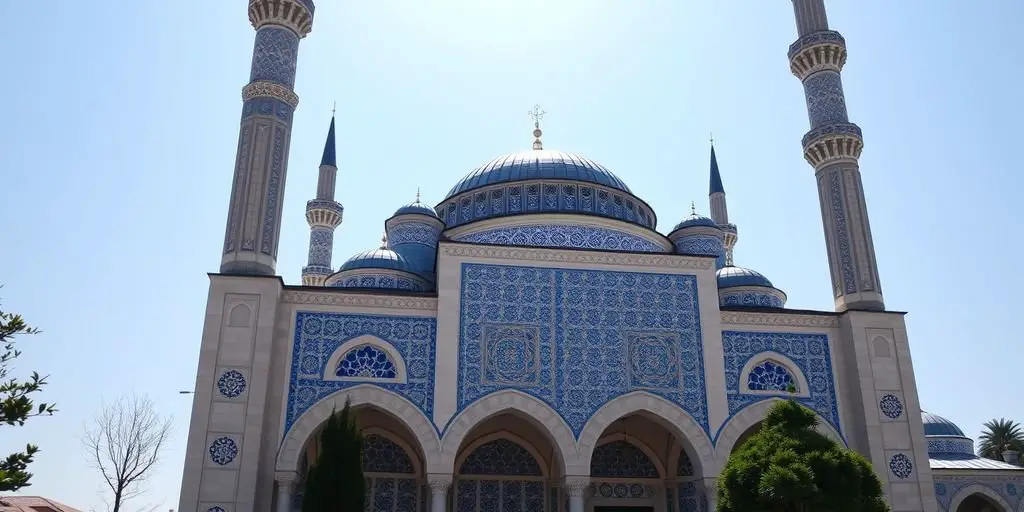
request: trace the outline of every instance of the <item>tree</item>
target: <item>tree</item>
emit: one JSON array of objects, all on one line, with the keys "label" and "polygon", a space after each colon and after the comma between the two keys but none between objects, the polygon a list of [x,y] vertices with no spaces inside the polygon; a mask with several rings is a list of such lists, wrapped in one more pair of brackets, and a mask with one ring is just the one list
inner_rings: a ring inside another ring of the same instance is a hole
[{"label": "tree", "polygon": [[103,408],[85,432],[83,439],[90,461],[99,471],[112,495],[108,504],[112,512],[119,512],[127,501],[144,493],[143,484],[151,475],[158,462],[170,432],[171,418],[163,418],[156,411],[152,402],[146,398],[134,396],[120,398]]},{"label": "tree", "polygon": [[316,460],[310,469],[305,479],[302,506],[302,512],[363,512],[365,496],[364,479],[362,471],[362,437],[356,425],[349,401],[347,400],[340,414],[333,410],[319,437],[319,452]]},{"label": "tree", "polygon": [[1024,451],[1024,433],[1020,424],[1014,421],[1003,418],[998,420],[994,419],[983,424],[985,429],[979,437],[979,455],[988,459],[1003,460],[1002,451],[1009,449],[1020,451]]},{"label": "tree", "polygon": [[880,512],[889,510],[884,500],[881,483],[867,460],[858,454],[841,446],[815,430],[818,419],[812,411],[788,399],[773,406],[762,423],[760,430],[752,435],[732,453],[719,477],[718,512],[765,511],[792,512]]},{"label": "tree", "polygon": [[[35,372],[26,381],[20,381],[13,377],[9,377],[13,361],[21,355],[21,351],[15,349],[15,338],[20,335],[37,334],[38,330],[27,325],[21,316],[0,310],[0,344],[3,348],[0,352],[0,424],[11,426],[23,426],[27,419],[36,416],[53,414],[56,410],[54,405],[46,403],[35,404],[30,395],[39,392],[46,383],[46,378]],[[11,492],[30,485],[31,474],[26,470],[38,451],[37,445],[28,444],[24,452],[17,452],[9,455],[0,461],[0,492]]]}]

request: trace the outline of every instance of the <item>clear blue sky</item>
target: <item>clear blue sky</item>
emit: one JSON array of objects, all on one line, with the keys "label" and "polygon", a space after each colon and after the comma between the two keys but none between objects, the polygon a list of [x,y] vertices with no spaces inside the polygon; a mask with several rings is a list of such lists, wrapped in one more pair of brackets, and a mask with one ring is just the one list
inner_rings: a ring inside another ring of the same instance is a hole
[{"label": "clear blue sky", "polygon": [[[313,34],[302,42],[296,89],[301,98],[292,140],[279,268],[287,283],[298,283],[308,241],[303,203],[314,195],[316,172],[333,101],[338,100],[339,199],[347,210],[335,240],[335,266],[357,251],[377,246],[385,218],[422,188],[423,200],[435,203],[467,171],[501,153],[530,147],[528,108],[539,102],[549,113],[544,122],[546,147],[581,152],[611,168],[656,209],[663,232],[687,213],[692,199],[707,213],[708,133],[713,130],[733,221],[740,227],[737,263],[762,271],[789,294],[789,307],[833,309],[814,174],[801,156],[800,139],[808,127],[801,84],[789,73],[786,51],[796,34],[788,0],[643,1],[319,0]],[[59,403],[60,413],[19,428],[1,427],[0,454],[32,441],[42,446],[31,491],[85,509],[100,508],[100,481],[88,467],[79,440],[83,424],[107,401],[126,391],[147,394],[174,420],[174,437],[144,503],[176,509],[191,398],[176,391],[192,388],[210,273],[218,268],[237,138],[241,87],[247,82],[253,36],[243,1],[182,0],[173,2],[10,2],[0,20],[0,45],[8,62],[0,93],[8,101],[0,131],[4,247],[0,251],[3,308],[23,314],[46,332],[25,342],[18,368],[52,374],[43,398]],[[907,318],[921,400],[926,409],[947,416],[976,437],[984,420],[1005,415],[1024,421],[1019,397],[1022,348],[1017,324],[1024,279],[1019,271],[1021,160],[1012,156],[1022,137],[1020,38],[1024,4],[1018,0],[828,1],[830,24],[846,36],[851,54],[843,76],[850,117],[863,128],[867,145],[861,163],[885,297],[890,309],[909,311]]]}]

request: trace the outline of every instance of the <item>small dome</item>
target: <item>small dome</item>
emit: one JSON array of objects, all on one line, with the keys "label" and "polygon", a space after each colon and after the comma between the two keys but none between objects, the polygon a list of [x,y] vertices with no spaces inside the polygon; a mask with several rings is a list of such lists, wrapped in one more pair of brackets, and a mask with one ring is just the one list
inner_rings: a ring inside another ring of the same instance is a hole
[{"label": "small dome", "polygon": [[774,288],[773,284],[763,275],[753,270],[741,267],[733,266],[727,266],[720,269],[716,272],[717,278],[718,288],[726,288],[744,286],[758,286]]},{"label": "small dome", "polygon": [[955,424],[951,421],[947,419],[937,415],[922,411],[922,421],[924,428],[925,436],[951,436],[966,437],[963,431]]},{"label": "small dome", "polygon": [[598,163],[577,154],[550,150],[529,150],[498,157],[472,171],[458,182],[450,191],[444,199],[449,199],[464,192],[493,184],[540,179],[559,179],[592,183],[607,186],[631,194],[627,185],[610,171]]},{"label": "small dome", "polygon": [[389,269],[411,272],[410,267],[406,259],[397,253],[388,249],[380,249],[370,250],[359,253],[347,260],[341,267],[338,272],[343,271],[364,268]]},{"label": "small dome", "polygon": [[418,214],[430,216],[434,218],[438,218],[436,211],[432,208],[424,204],[418,200],[401,207],[392,215],[394,216],[409,214]]},{"label": "small dome", "polygon": [[694,213],[689,216],[674,227],[673,231],[685,228],[699,226],[714,227],[719,228],[718,224],[711,219]]}]

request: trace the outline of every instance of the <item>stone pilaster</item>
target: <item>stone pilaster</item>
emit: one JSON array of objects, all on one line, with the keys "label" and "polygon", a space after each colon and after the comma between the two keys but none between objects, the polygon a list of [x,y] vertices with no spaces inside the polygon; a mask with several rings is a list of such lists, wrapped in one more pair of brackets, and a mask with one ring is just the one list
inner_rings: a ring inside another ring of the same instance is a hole
[{"label": "stone pilaster", "polygon": [[428,485],[431,490],[431,503],[430,512],[446,512],[447,500],[447,495],[452,484],[453,479],[452,475],[446,474],[427,474],[427,481]]},{"label": "stone pilaster", "polygon": [[584,512],[586,490],[589,488],[590,480],[589,476],[568,476],[564,478],[563,489],[568,497],[569,507],[568,512]]}]

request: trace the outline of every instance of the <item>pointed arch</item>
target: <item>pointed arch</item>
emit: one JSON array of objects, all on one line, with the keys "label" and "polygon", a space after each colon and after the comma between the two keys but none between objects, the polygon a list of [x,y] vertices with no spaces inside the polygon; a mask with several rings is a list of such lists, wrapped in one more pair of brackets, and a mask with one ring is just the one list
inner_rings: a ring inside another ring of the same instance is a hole
[{"label": "pointed arch", "polygon": [[[602,449],[608,450],[613,448],[616,444],[623,443],[640,452],[650,465],[655,474],[637,477],[640,478],[654,478],[661,479],[666,478],[667,473],[665,465],[659,456],[645,443],[639,439],[633,436],[624,434],[613,434],[601,438],[598,442],[591,457],[590,477],[607,478],[632,478],[636,476],[600,474],[596,475],[593,472],[593,466],[596,460],[594,454],[601,454]],[[639,461],[642,467],[644,461]]]},{"label": "pointed arch", "polygon": [[576,458],[576,446],[572,431],[562,417],[543,401],[517,390],[506,389],[482,397],[464,409],[449,422],[441,440],[441,455],[438,468],[429,471],[440,473],[453,473],[455,469],[455,460],[459,453],[461,445],[472,428],[489,418],[505,412],[519,413],[525,419],[531,422],[547,435],[560,454],[564,465]]},{"label": "pointed arch", "polygon": [[[462,468],[469,458],[477,454],[477,450],[486,445],[497,442],[506,441],[528,453],[537,467],[537,476],[548,477],[549,463],[540,453],[534,445],[525,439],[509,431],[501,430],[475,440],[462,450],[456,460],[455,466],[455,474],[463,475]],[[483,473],[465,473],[470,476],[478,476]]]},{"label": "pointed arch", "polygon": [[335,410],[340,410],[344,405],[346,399],[350,400],[353,408],[369,406],[388,414],[405,426],[413,435],[423,453],[425,463],[428,469],[437,465],[440,454],[440,441],[433,425],[416,406],[403,397],[392,392],[371,384],[362,384],[336,392],[318,401],[298,418],[284,437],[277,455],[276,471],[298,473],[300,454],[310,438]]},{"label": "pointed arch", "polygon": [[771,390],[758,390],[749,388],[750,376],[756,369],[768,363],[780,366],[791,376],[796,390],[795,396],[805,398],[810,396],[810,388],[806,378],[799,366],[787,356],[771,351],[767,351],[756,354],[747,361],[740,373],[739,384],[740,392],[746,394],[759,394],[776,395],[787,391]]},{"label": "pointed arch", "polygon": [[714,450],[711,441],[701,426],[684,410],[678,405],[663,398],[644,391],[636,391],[615,398],[604,404],[585,424],[578,440],[578,455],[574,464],[566,470],[568,475],[589,475],[591,458],[595,447],[609,425],[620,418],[633,414],[645,414],[652,417],[677,436],[678,440],[690,445],[696,458],[693,462],[700,467],[701,474],[715,474],[718,468],[714,458]]},{"label": "pointed arch", "polygon": [[[323,379],[327,381],[354,380],[360,381],[373,380],[377,382],[398,383],[407,383],[407,372],[404,359],[396,347],[387,341],[372,335],[361,335],[346,341],[331,353],[324,368]],[[338,368],[344,358],[357,349],[363,349],[368,346],[376,353],[382,353],[394,369],[394,376],[381,378],[367,377],[347,377],[338,375]]]},{"label": "pointed arch", "polygon": [[979,495],[1002,508],[1002,512],[1013,512],[1013,508],[999,493],[987,486],[982,484],[976,483],[962,488],[954,495],[950,502],[948,512],[956,512],[960,506],[965,500],[974,495]]},{"label": "pointed arch", "polygon": [[[726,421],[719,431],[715,441],[715,458],[724,464],[733,450],[738,440],[749,430],[763,420],[771,407],[785,399],[773,397],[752,404],[741,410]],[[818,431],[844,446],[846,445],[845,441],[837,430],[815,411],[818,421]]]}]

